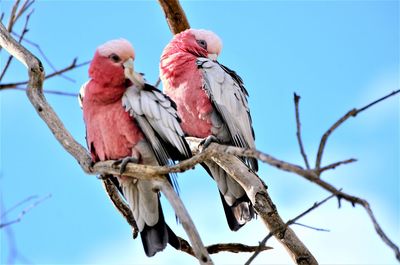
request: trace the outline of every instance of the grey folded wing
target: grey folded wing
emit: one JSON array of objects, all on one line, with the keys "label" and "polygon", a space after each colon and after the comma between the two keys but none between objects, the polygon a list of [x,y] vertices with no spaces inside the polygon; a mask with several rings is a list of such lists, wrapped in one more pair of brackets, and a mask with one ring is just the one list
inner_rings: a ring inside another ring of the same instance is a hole
[{"label": "grey folded wing", "polygon": [[[207,58],[197,58],[197,64],[203,75],[203,86],[213,105],[225,123],[231,136],[233,144],[236,146],[244,148],[255,148],[255,139],[247,98],[248,95],[246,90],[243,85],[242,80],[235,72],[224,66]],[[245,159],[252,169],[257,170],[257,161],[253,159]]]},{"label": "grey folded wing", "polygon": [[180,124],[180,120],[173,102],[169,98],[152,86],[146,84],[143,89],[132,86],[127,89],[122,99],[122,103],[125,108],[135,120],[145,135],[156,155],[161,165],[169,165],[171,159],[176,160],[177,158],[175,154],[179,152],[181,159],[191,157],[190,148],[186,142]]}]

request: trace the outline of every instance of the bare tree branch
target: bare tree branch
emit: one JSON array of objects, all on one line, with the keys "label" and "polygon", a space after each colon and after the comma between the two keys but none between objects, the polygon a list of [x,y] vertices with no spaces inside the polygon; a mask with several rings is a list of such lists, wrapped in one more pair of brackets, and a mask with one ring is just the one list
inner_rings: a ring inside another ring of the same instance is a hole
[{"label": "bare tree branch", "polygon": [[178,217],[189,238],[189,239],[192,244],[193,251],[201,264],[213,264],[211,259],[201,240],[196,228],[192,220],[180,198],[165,177],[155,177],[153,176],[152,180],[158,182],[158,187],[168,200]]},{"label": "bare tree branch", "polygon": [[[75,58],[70,65],[60,70],[54,72],[45,76],[45,80],[53,77],[58,76],[64,73],[75,69],[86,65],[90,63],[90,61],[82,62],[84,63],[77,64],[77,58]],[[0,90],[8,89],[17,88],[22,85],[26,85],[29,81],[20,81],[22,82],[8,83],[4,84],[0,84]],[[47,92],[50,93],[55,93],[58,91],[50,90],[53,92]],[[75,92],[73,95],[77,95]],[[60,94],[63,95],[65,94]]]},{"label": "bare tree branch", "polygon": [[[330,184],[320,179],[315,170],[306,170],[300,167],[274,158],[256,150],[246,149],[230,146],[224,146],[213,143],[202,152],[194,156],[190,159],[184,161],[174,166],[168,167],[159,167],[128,164],[127,169],[124,175],[139,176],[144,177],[143,172],[146,171],[148,175],[166,174],[172,172],[181,172],[193,167],[194,165],[202,162],[217,154],[251,157],[256,158],[271,165],[284,170],[292,172],[304,177],[310,181],[316,184],[340,198],[348,201],[353,204],[358,204],[364,207],[374,225],[375,229],[378,234],[387,245],[393,249],[397,257],[399,252],[398,247],[387,237],[378,223],[367,201],[354,196],[349,195],[337,189]],[[98,162],[94,166],[92,170],[103,173],[118,173],[118,168],[114,169],[110,171],[106,168],[110,168],[113,161]],[[195,144],[199,141],[194,138],[187,138],[188,141]],[[238,170],[235,176],[242,174]],[[234,174],[227,168],[229,174]]]},{"label": "bare tree branch", "polygon": [[[57,68],[55,67],[51,61],[46,55],[38,44],[26,38],[25,37],[22,41],[27,43],[36,48],[44,60],[50,67],[53,71],[54,72],[58,72]],[[75,80],[65,75],[64,76],[64,72],[62,72],[58,74],[58,76],[64,78],[64,79],[74,83],[76,82]],[[18,38],[20,37],[20,35],[14,32],[11,32],[11,35]]]},{"label": "bare tree branch", "polygon": [[160,84],[161,82],[161,80],[162,79],[158,78],[154,86],[155,86],[157,89]]},{"label": "bare tree branch", "polygon": [[32,200],[37,198],[39,196],[37,195],[31,195],[14,205],[10,208],[6,210],[2,211],[2,213],[0,217],[1,218],[5,217],[8,214],[20,206]]},{"label": "bare tree branch", "polygon": [[[19,11],[15,16],[13,23],[13,26],[17,21],[23,14],[24,13],[25,13],[34,2],[34,0],[25,0],[25,1]],[[12,27],[10,27],[9,30],[9,32],[12,32]],[[18,2],[20,1],[15,1]]]},{"label": "bare tree branch", "polygon": [[355,162],[357,161],[357,159],[351,158],[343,161],[336,162],[326,166],[322,167],[319,171],[321,173],[328,170],[334,169],[339,166],[342,165],[343,165]]},{"label": "bare tree branch", "polygon": [[296,225],[311,229],[313,230],[325,232],[330,232],[330,230],[322,228],[319,228],[311,226],[305,224],[299,223],[295,222],[297,223],[293,223],[293,225]]},{"label": "bare tree branch", "polygon": [[301,134],[301,126],[299,114],[299,106],[300,96],[298,96],[295,92],[294,94],[295,111],[296,123],[297,130],[296,134],[298,142],[300,149],[301,154],[303,158],[307,169],[311,169],[310,168],[306,153],[305,153],[302,141]]},{"label": "bare tree branch", "polygon": [[[347,194],[337,189],[330,184],[320,179],[321,172],[353,161],[349,160],[335,163],[321,168],[322,155],[327,139],[332,132],[351,116],[355,116],[371,106],[399,92],[399,89],[391,94],[368,105],[358,110],[354,109],[341,118],[326,132],[321,140],[317,157],[315,169],[304,169],[299,166],[279,160],[271,156],[255,150],[219,145],[214,143],[201,153],[172,167],[159,167],[129,164],[124,175],[140,178],[154,179],[157,175],[163,175],[170,172],[182,172],[197,164],[211,159],[216,162],[237,180],[246,190],[260,216],[269,229],[278,239],[281,243],[285,245],[298,264],[317,264],[314,258],[296,236],[291,229],[284,224],[278,214],[275,206],[269,197],[264,184],[253,172],[243,172],[248,167],[230,168],[228,162],[237,161],[235,156],[254,157],[277,168],[298,174],[327,190],[340,199],[344,199],[354,204],[360,204],[365,208],[374,225],[377,232],[385,243],[395,251],[398,260],[400,260],[399,249],[384,233],[378,223],[367,201]],[[0,23],[0,44],[27,67],[29,77],[27,94],[33,105],[40,116],[46,123],[61,145],[72,155],[76,158],[85,172],[91,174],[118,174],[118,169],[111,166],[112,161],[98,162],[92,168],[90,157],[85,148],[80,145],[70,134],[47,102],[43,94],[43,81],[45,77],[43,66],[37,58],[11,37],[4,25]],[[166,14],[167,20],[177,21],[182,20],[183,9],[179,8],[172,10],[182,13],[169,17],[171,3],[178,2],[174,0],[159,0]],[[195,245],[196,252],[200,262],[212,263],[198,240]],[[182,23],[182,27],[173,22],[168,22],[173,33],[175,34],[189,27],[189,24]],[[170,187],[163,184],[166,179],[159,177],[160,189],[167,193]],[[286,229],[284,234],[277,232],[282,226]],[[170,193],[167,197],[173,198],[174,194]],[[167,5],[163,6],[163,2],[167,2]],[[176,208],[181,207],[175,203]],[[183,19],[187,21],[185,15]]]},{"label": "bare tree branch", "polygon": [[253,205],[259,217],[270,231],[274,231],[273,234],[280,244],[281,243],[289,253],[296,264],[318,264],[318,263],[312,254],[297,236],[290,228],[285,229],[285,233],[281,233],[281,229],[285,224],[279,214],[267,191],[267,187],[258,176],[245,165],[237,156],[230,156],[221,152],[213,152],[211,159],[227,172],[230,176],[242,186]]},{"label": "bare tree branch", "polygon": [[311,181],[335,195],[339,200],[339,204],[341,199],[344,199],[349,202],[354,206],[357,204],[361,205],[366,211],[372,222],[374,226],[375,230],[385,244],[386,244],[395,252],[396,259],[400,261],[400,251],[398,246],[393,243],[385,233],[377,221],[375,216],[368,202],[365,200],[355,196],[347,194],[337,189],[330,184],[326,182],[319,178],[312,180]]},{"label": "bare tree branch", "polygon": [[[103,184],[108,194],[114,205],[121,214],[131,226],[133,231],[133,238],[135,239],[138,234],[138,229],[132,213],[128,205],[124,201],[115,186],[110,179],[105,176],[102,176]],[[244,252],[252,252],[259,248],[259,246],[250,246],[242,244],[236,243],[230,243],[226,244],[220,243],[221,244],[216,244],[205,247],[209,254],[215,254],[223,251],[235,253]],[[181,251],[189,254],[196,258],[193,249],[190,245],[185,239],[178,237],[181,245]],[[273,248],[267,246],[263,246],[261,250],[262,251],[268,250]]]},{"label": "bare tree branch", "polygon": [[41,198],[21,211],[21,212],[17,218],[11,221],[6,222],[4,223],[0,223],[0,229],[11,225],[17,223],[21,222],[22,218],[31,210],[36,207],[44,201],[50,198],[51,196],[51,194]]},{"label": "bare tree branch", "polygon": [[[61,91],[55,90],[44,89],[43,92],[43,93],[48,94],[52,94],[56,95],[65,96],[74,97],[76,99],[78,97],[78,93],[73,93]],[[25,87],[16,87],[12,89],[14,90],[21,91],[25,91],[25,92],[29,89]]]},{"label": "bare tree branch", "polygon": [[190,28],[190,26],[185,14],[178,0],[158,0],[159,3],[164,11],[165,17],[171,31],[174,35],[179,33],[180,32]]},{"label": "bare tree branch", "polygon": [[322,157],[325,147],[327,140],[331,133],[349,118],[351,117],[355,117],[357,115],[361,112],[378,103],[382,101],[399,93],[400,89],[395,91],[394,91],[387,95],[363,107],[359,109],[353,109],[348,112],[343,116],[328,129],[324,134],[321,139],[318,151],[317,156],[315,167],[318,172],[320,168]]},{"label": "bare tree branch", "polygon": [[11,32],[13,26],[16,20],[16,14],[20,1],[21,0],[16,0],[13,6],[11,11],[10,16],[9,22],[7,28],[8,31]]},{"label": "bare tree branch", "polygon": [[[335,196],[334,193],[323,200],[319,202],[315,202],[314,205],[294,218],[288,221],[283,225],[285,226],[280,227],[275,231],[271,231],[260,243],[260,247],[265,246],[266,242],[276,233],[281,233],[285,234],[289,226],[296,223],[298,220],[317,208]],[[257,249],[244,265],[250,265],[251,263],[257,256],[261,251],[260,249]]]},{"label": "bare tree branch", "polygon": [[[26,17],[25,23],[21,34],[18,41],[20,44],[24,36],[28,31],[27,27],[29,22],[30,16],[33,12],[33,10],[31,10]],[[19,14],[22,14],[26,9],[24,8],[25,4],[29,1],[26,1],[18,14],[14,19],[14,14],[12,13],[12,18],[10,18],[9,29],[10,29],[9,32],[11,31],[14,24],[19,17]],[[14,57],[10,55],[8,58],[6,63],[0,75],[0,81],[2,80],[10,65],[13,58]],[[16,1],[15,5],[13,7],[18,6],[19,1]],[[14,11],[15,11],[14,7],[13,10]]]}]

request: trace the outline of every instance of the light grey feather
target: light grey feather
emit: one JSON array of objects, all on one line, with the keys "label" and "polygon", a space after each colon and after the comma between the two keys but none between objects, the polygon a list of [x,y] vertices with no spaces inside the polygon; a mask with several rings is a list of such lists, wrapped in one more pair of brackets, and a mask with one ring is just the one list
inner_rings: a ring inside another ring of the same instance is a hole
[{"label": "light grey feather", "polygon": [[[159,213],[158,209],[159,205],[158,200],[158,194],[154,190],[155,186],[152,181],[144,180],[140,180],[132,178],[126,178],[122,180],[118,177],[124,195],[131,209],[136,222],[138,226],[139,231],[143,230],[145,224],[149,226],[153,226],[159,221]],[[154,153],[146,141],[141,141],[134,147],[141,155],[144,164],[155,165],[159,165],[156,159]]]},{"label": "light grey feather", "polygon": [[[255,148],[254,140],[252,132],[251,123],[249,116],[249,111],[247,99],[240,86],[218,63],[206,58],[198,58],[197,64],[201,66],[204,82],[204,88],[224,121],[230,133],[235,144],[240,147],[246,147]],[[221,127],[217,122],[214,126]]]},{"label": "light grey feather", "polygon": [[238,199],[245,195],[245,192],[243,188],[228,174],[220,167],[215,163],[211,162],[207,162],[205,163],[209,170],[210,170],[213,177],[217,184],[219,190],[224,197],[225,200],[229,206],[232,206],[237,200]]},{"label": "light grey feather", "polygon": [[157,137],[156,133],[165,141],[176,147],[180,153],[188,157],[190,156],[189,152],[185,146],[183,132],[177,119],[177,112],[171,105],[169,99],[159,92],[155,90],[151,91],[140,89],[134,86],[130,86],[126,91],[123,97],[122,102],[125,107],[136,120],[153,147],[157,151],[157,156],[167,164],[169,163],[169,157],[166,150]]}]

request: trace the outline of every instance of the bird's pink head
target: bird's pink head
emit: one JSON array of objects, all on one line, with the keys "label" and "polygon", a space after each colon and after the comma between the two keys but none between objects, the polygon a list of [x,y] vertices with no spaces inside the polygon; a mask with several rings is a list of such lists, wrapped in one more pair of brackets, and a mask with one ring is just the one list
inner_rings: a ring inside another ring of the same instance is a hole
[{"label": "bird's pink head", "polygon": [[213,32],[208,30],[200,29],[188,29],[174,36],[174,38],[171,42],[170,45],[179,47],[180,50],[191,53],[196,56],[201,57],[208,57],[214,60],[216,60],[222,49],[222,42],[220,38]]},{"label": "bird's pink head", "polygon": [[97,48],[93,59],[90,65],[89,72],[89,76],[97,82],[102,84],[106,84],[112,86],[118,86],[124,84],[125,80],[124,68],[123,63],[129,59],[134,60],[135,56],[134,50],[131,44],[127,40],[123,39],[115,39],[107,42],[101,45]]}]

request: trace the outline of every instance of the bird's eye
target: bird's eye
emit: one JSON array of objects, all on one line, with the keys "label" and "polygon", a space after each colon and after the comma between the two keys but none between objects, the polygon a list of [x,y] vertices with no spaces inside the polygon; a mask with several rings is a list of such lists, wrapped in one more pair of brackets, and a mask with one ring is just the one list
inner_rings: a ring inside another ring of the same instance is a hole
[{"label": "bird's eye", "polygon": [[109,57],[113,62],[117,63],[121,61],[121,58],[117,55],[113,53],[113,55],[112,53]]},{"label": "bird's eye", "polygon": [[207,42],[204,40],[197,40],[197,42],[199,45],[200,46],[205,49],[207,49]]}]

